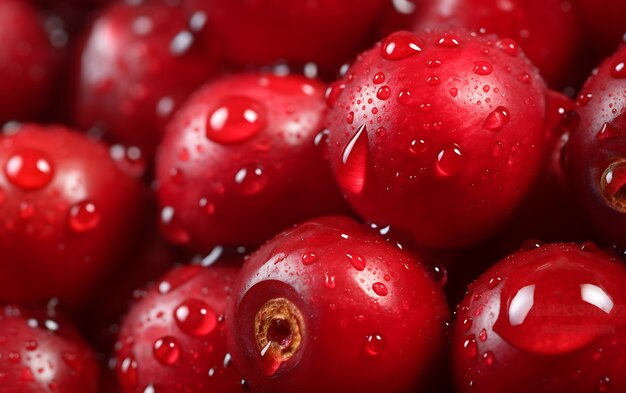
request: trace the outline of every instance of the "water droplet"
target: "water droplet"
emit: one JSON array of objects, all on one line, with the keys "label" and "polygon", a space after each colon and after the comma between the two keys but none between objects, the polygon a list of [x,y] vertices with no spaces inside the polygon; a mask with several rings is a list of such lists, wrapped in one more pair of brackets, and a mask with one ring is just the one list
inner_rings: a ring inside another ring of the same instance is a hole
[{"label": "water droplet", "polygon": [[422,45],[420,41],[416,35],[407,31],[400,31],[392,34],[386,38],[381,47],[382,52],[381,54],[384,59],[389,60],[400,60],[414,55],[422,51],[421,47]]},{"label": "water droplet", "polygon": [[610,72],[610,74],[612,77],[617,79],[626,78],[626,60],[617,60],[612,66]]},{"label": "water droplet", "polygon": [[302,264],[306,266],[309,265],[313,264],[316,260],[317,259],[317,255],[315,253],[311,252],[306,252],[302,257]]},{"label": "water droplet", "polygon": [[453,176],[459,173],[463,169],[464,161],[460,147],[456,144],[450,144],[441,149],[437,156],[436,165],[437,172],[442,176]]},{"label": "water droplet", "polygon": [[5,173],[9,181],[18,187],[27,190],[35,190],[43,188],[50,183],[54,175],[54,169],[52,165],[52,160],[44,153],[38,150],[32,149],[25,149],[9,157],[5,165]]},{"label": "water droplet", "polygon": [[337,180],[343,189],[352,193],[359,194],[364,188],[367,167],[368,147],[368,135],[366,126],[362,125],[352,137],[343,150],[340,166],[338,167]]},{"label": "water droplet", "polygon": [[511,56],[515,57],[517,56],[519,52],[519,48],[517,44],[514,40],[510,39],[502,39],[497,42],[496,46],[501,50]]},{"label": "water droplet", "polygon": [[346,87],[346,84],[339,81],[340,82],[335,82],[328,87],[325,93],[327,106],[330,108],[333,108],[337,100]]},{"label": "water droplet", "polygon": [[620,131],[616,127],[609,123],[605,122],[600,130],[596,135],[596,139],[598,140],[602,140],[620,135]]},{"label": "water droplet", "polygon": [[430,86],[436,86],[440,84],[441,82],[441,81],[437,75],[430,75],[427,79],[426,83]]},{"label": "water droplet", "polygon": [[378,72],[374,75],[373,82],[375,84],[380,84],[384,82],[385,80],[385,74],[382,72]]},{"label": "water droplet", "polygon": [[384,349],[385,343],[382,336],[378,334],[374,334],[366,336],[366,343],[365,347],[367,354],[374,357],[380,355]]},{"label": "water droplet", "polygon": [[488,366],[492,366],[494,364],[495,358],[495,357],[493,353],[494,352],[488,351],[484,353],[482,357],[483,363]]},{"label": "water droplet", "polygon": [[335,288],[336,284],[335,283],[335,275],[331,273],[327,272],[325,274],[325,286],[330,289],[331,289]]},{"label": "water droplet", "polygon": [[566,111],[562,116],[558,126],[562,132],[560,133],[568,133],[573,131],[577,129],[580,123],[580,116],[574,111]]},{"label": "water droplet", "polygon": [[450,87],[449,92],[452,97],[456,97],[458,93],[458,89],[456,88],[451,88]]},{"label": "water droplet", "polygon": [[476,340],[475,335],[470,335],[465,338],[465,339],[462,345],[463,347],[463,353],[466,357],[471,358],[476,358],[478,355],[478,349]]},{"label": "water droplet", "polygon": [[488,336],[487,332],[485,328],[484,328],[480,331],[479,336],[479,340],[485,342],[487,340]]},{"label": "water droplet", "polygon": [[178,361],[180,354],[180,349],[178,343],[175,338],[170,336],[166,336],[159,339],[154,342],[153,349],[153,353],[156,360],[160,363],[164,365],[172,365]]},{"label": "water droplet", "polygon": [[440,37],[436,44],[438,46],[451,48],[455,48],[459,46],[460,44],[458,37],[449,34],[445,34],[441,37]]},{"label": "water droplet", "polygon": [[488,287],[489,289],[493,289],[495,288],[501,283],[502,279],[499,277],[493,277],[495,278],[491,278],[488,283]]},{"label": "water droplet", "polygon": [[471,328],[473,324],[473,321],[471,317],[469,317],[463,320],[463,327],[465,331],[469,331]]},{"label": "water droplet", "polygon": [[427,149],[427,144],[425,140],[423,139],[414,139],[416,140],[412,140],[409,149],[411,153],[416,154],[420,154],[424,153]]},{"label": "water droplet", "polygon": [[364,259],[358,255],[346,254],[346,258],[347,257],[349,262],[355,269],[359,271],[363,271],[366,267],[366,263]]},{"label": "water droplet", "polygon": [[38,347],[38,342],[35,340],[30,339],[25,342],[25,346],[26,350],[31,351],[33,351],[37,349]]},{"label": "water droplet", "polygon": [[600,181],[600,188],[605,199],[612,208],[621,212],[626,212],[626,161],[620,160],[609,165],[604,172]]},{"label": "water droplet", "polygon": [[183,245],[189,243],[190,239],[189,235],[183,226],[179,221],[175,214],[174,207],[166,206],[161,210],[160,221],[162,225],[162,229],[164,234],[169,240],[175,244]]},{"label": "water droplet", "polygon": [[245,195],[253,195],[262,191],[266,186],[268,182],[267,176],[266,176],[261,168],[257,166],[247,166],[242,168],[235,174],[234,181],[238,185],[241,192]]},{"label": "water droplet", "polygon": [[99,224],[101,218],[95,204],[89,201],[83,201],[72,206],[69,213],[69,226],[72,231],[76,233],[82,233],[90,231],[96,228]]},{"label": "water droplet", "polygon": [[379,296],[383,297],[387,295],[388,294],[388,290],[385,284],[384,284],[380,282],[377,282],[372,285],[372,290]]},{"label": "water droplet", "polygon": [[137,386],[137,382],[138,377],[137,372],[137,362],[133,356],[129,355],[122,360],[119,364],[118,373],[118,379],[123,387],[129,390],[133,390]]},{"label": "water droplet", "polygon": [[475,74],[482,75],[488,75],[493,71],[493,67],[492,66],[489,62],[483,61],[477,61],[474,66],[473,71]]},{"label": "water droplet", "polygon": [[410,91],[406,90],[401,90],[403,91],[400,91],[397,98],[398,102],[404,105],[410,105],[413,101],[412,96]]},{"label": "water droplet", "polygon": [[483,128],[493,131],[498,131],[504,127],[508,123],[510,116],[508,109],[502,106],[499,106],[493,111],[488,115],[483,124]]},{"label": "water droplet", "polygon": [[611,379],[607,376],[603,376],[600,380],[597,388],[598,392],[603,393],[609,392],[611,388]]},{"label": "water droplet", "polygon": [[170,53],[175,56],[179,56],[185,54],[192,44],[193,44],[194,38],[192,33],[188,31],[182,31],[175,35],[170,44]]},{"label": "water droplet", "polygon": [[207,116],[206,133],[207,138],[218,143],[227,144],[239,143],[251,138],[266,128],[267,124],[267,111],[265,105],[254,99],[241,96],[232,96],[222,100],[211,113]]},{"label": "water droplet", "polygon": [[217,325],[217,318],[213,309],[207,304],[204,301],[196,299],[187,299],[176,308],[174,312],[174,315],[177,326],[186,334],[193,336],[205,336],[211,333]]},{"label": "water droplet", "polygon": [[391,95],[391,90],[389,86],[385,85],[386,86],[381,86],[378,90],[376,94],[376,97],[381,100],[387,100]]},{"label": "water droplet", "polygon": [[577,103],[579,103],[581,105],[585,105],[589,103],[593,96],[592,93],[582,92],[581,92],[577,98]]}]

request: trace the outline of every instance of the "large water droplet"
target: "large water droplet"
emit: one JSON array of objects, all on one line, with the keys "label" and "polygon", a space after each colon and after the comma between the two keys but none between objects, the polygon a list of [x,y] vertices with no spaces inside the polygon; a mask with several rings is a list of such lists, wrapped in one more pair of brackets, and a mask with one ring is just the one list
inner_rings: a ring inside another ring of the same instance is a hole
[{"label": "large water droplet", "polygon": [[375,282],[372,286],[372,290],[379,296],[383,297],[387,295],[388,294],[388,290],[385,284],[380,282]]},{"label": "large water droplet", "polygon": [[600,189],[605,199],[610,207],[621,212],[626,212],[626,161],[620,160],[609,165],[605,170],[600,179]]},{"label": "large water droplet", "polygon": [[5,173],[9,181],[18,187],[27,190],[36,190],[44,187],[50,183],[54,175],[54,169],[51,160],[47,154],[38,150],[32,149],[25,149],[9,157],[5,165]]},{"label": "large water droplet", "polygon": [[210,334],[215,328],[217,324],[217,318],[213,309],[207,304],[201,300],[195,299],[187,299],[176,308],[174,312],[174,315],[177,326],[185,333],[192,336],[204,336]]},{"label": "large water droplet", "polygon": [[179,345],[175,338],[170,336],[166,336],[159,339],[154,342],[153,349],[153,353],[156,360],[160,363],[164,365],[172,365],[178,361],[180,354],[180,350]]},{"label": "large water droplet", "polygon": [[504,127],[508,123],[510,116],[508,109],[502,106],[499,106],[487,116],[483,125],[483,128],[493,131],[498,131]]},{"label": "large water droplet", "polygon": [[349,262],[355,269],[359,271],[363,271],[366,267],[366,263],[364,259],[360,256],[351,254],[346,254],[346,258],[347,257]]},{"label": "large water droplet", "polygon": [[600,130],[596,135],[596,139],[598,140],[602,140],[620,135],[620,131],[616,127],[609,123],[605,122]]},{"label": "large water droplet", "polygon": [[317,255],[313,252],[308,252],[302,255],[302,264],[306,266],[313,264],[317,259]]},{"label": "large water droplet", "polygon": [[69,213],[69,226],[72,231],[78,233],[88,232],[96,228],[100,222],[100,215],[95,204],[89,201],[83,201],[71,207]]},{"label": "large water droplet", "polygon": [[437,156],[436,165],[437,172],[442,176],[453,176],[459,173],[463,169],[464,163],[464,159],[459,145],[455,144],[450,144],[441,149]]},{"label": "large water droplet", "polygon": [[479,75],[488,75],[493,71],[493,67],[489,62],[483,61],[476,61],[473,70],[473,72]]},{"label": "large water droplet", "polygon": [[375,357],[379,355],[383,352],[385,345],[384,339],[381,335],[377,334],[374,334],[366,336],[366,341],[365,348],[368,355]]},{"label": "large water droplet", "polygon": [[340,164],[337,173],[337,180],[344,190],[352,193],[359,194],[364,188],[366,174],[368,153],[368,135],[366,126],[362,125],[349,141],[343,150]]},{"label": "large water droplet", "polygon": [[389,86],[385,85],[379,88],[376,94],[376,97],[381,100],[386,100],[391,97],[391,90]]},{"label": "large water droplet", "polygon": [[399,31],[388,36],[383,43],[381,49],[382,53],[381,54],[384,59],[391,60],[400,60],[414,55],[422,51],[421,47],[422,43],[416,35],[407,31]]},{"label": "large water droplet", "polygon": [[207,116],[206,133],[207,138],[218,143],[229,144],[242,142],[251,138],[266,128],[267,124],[267,111],[265,105],[254,99],[241,96],[232,96],[222,100],[211,113]]}]

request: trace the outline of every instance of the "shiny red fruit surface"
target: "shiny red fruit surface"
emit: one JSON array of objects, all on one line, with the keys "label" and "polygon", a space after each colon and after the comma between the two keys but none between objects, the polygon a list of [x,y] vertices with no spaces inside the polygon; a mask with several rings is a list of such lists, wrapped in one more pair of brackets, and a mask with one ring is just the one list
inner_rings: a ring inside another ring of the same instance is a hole
[{"label": "shiny red fruit surface", "polygon": [[335,216],[312,220],[282,233],[264,245],[247,260],[234,286],[233,301],[228,310],[229,332],[229,349],[253,391],[278,393],[287,392],[394,392],[433,391],[441,386],[441,361],[446,355],[445,325],[448,313],[441,287],[429,274],[419,259],[391,245],[351,219]]},{"label": "shiny red fruit surface", "polygon": [[125,318],[117,345],[117,375],[124,392],[192,392],[211,391],[223,393],[238,393],[242,391],[242,380],[232,364],[232,358],[226,348],[226,327],[224,317],[232,283],[238,271],[237,267],[206,267],[191,265],[172,270],[152,287],[144,298],[134,306]]},{"label": "shiny red fruit surface", "polygon": [[511,215],[538,176],[544,149],[543,127],[545,112],[544,84],[536,70],[511,40],[472,34],[463,31],[451,32],[434,31],[427,33],[396,32],[360,56],[342,79],[332,85],[327,100],[330,110],[326,123],[329,130],[328,157],[336,179],[349,202],[364,219],[411,234],[417,244],[428,248],[441,249],[469,246],[494,234]]},{"label": "shiny red fruit surface", "polygon": [[99,370],[94,354],[67,319],[50,311],[25,309],[15,306],[4,306],[0,314],[0,352],[2,359],[0,366],[0,373],[2,380],[2,392],[7,393],[46,393],[53,392],[74,393],[97,392]]},{"label": "shiny red fruit surface", "polygon": [[108,139],[129,146],[139,147],[147,157],[152,157],[161,137],[166,123],[187,98],[190,93],[217,73],[218,61],[215,48],[198,38],[194,29],[200,29],[184,17],[180,7],[159,0],[140,4],[120,3],[107,8],[92,24],[77,58],[73,90],[73,120],[78,127],[84,130],[96,129],[104,133]]},{"label": "shiny red fruit surface", "polygon": [[621,230],[626,224],[626,200],[624,194],[626,182],[626,47],[625,45],[601,64],[584,85],[577,99],[577,111],[580,117],[580,125],[572,131],[566,149],[566,163],[569,181],[583,215],[591,224],[603,242],[626,247],[626,238]]},{"label": "shiny red fruit surface", "polygon": [[458,393],[477,392],[488,393],[565,392],[578,393],[624,391],[626,386],[623,370],[626,365],[626,293],[626,269],[620,261],[590,244],[580,245],[565,243],[556,243],[518,252],[497,263],[471,285],[458,311],[452,341],[453,367]]},{"label": "shiny red fruit surface", "polygon": [[0,253],[2,257],[0,265],[0,300],[4,302],[43,303],[56,296],[63,304],[74,307],[84,304],[106,280],[137,234],[136,230],[142,217],[143,190],[138,180],[125,174],[110,156],[108,147],[62,127],[46,127],[35,125],[25,125],[7,129],[0,137]]},{"label": "shiny red fruit surface", "polygon": [[157,160],[158,193],[163,230],[169,241],[209,252],[214,245],[258,245],[285,228],[300,221],[320,215],[346,211],[345,204],[322,157],[322,150],[317,146],[323,141],[324,85],[317,81],[296,76],[252,75],[233,77],[211,83],[200,90],[191,98],[169,126]]}]

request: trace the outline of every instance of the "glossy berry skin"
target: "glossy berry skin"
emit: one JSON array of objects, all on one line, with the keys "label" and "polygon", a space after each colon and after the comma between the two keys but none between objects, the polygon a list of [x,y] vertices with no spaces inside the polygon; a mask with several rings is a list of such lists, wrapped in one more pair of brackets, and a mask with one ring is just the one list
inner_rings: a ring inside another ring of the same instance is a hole
[{"label": "glossy berry skin", "polygon": [[620,391],[626,390],[626,379],[622,371],[626,365],[626,318],[623,310],[626,305],[626,269],[617,259],[589,244],[582,246],[566,243],[556,243],[518,252],[506,258],[494,266],[471,285],[457,315],[452,341],[453,367],[458,393],[475,392],[491,393],[502,392],[520,393],[532,391],[540,393],[557,392],[578,393]]},{"label": "glossy berry skin", "polygon": [[166,123],[192,92],[217,72],[218,62],[216,51],[197,37],[190,21],[184,17],[179,7],[169,6],[163,1],[156,1],[135,5],[120,3],[104,10],[91,26],[77,60],[73,97],[73,118],[76,125],[83,130],[96,129],[103,131],[109,139],[126,145],[139,147],[146,157],[152,157],[161,137]]},{"label": "glossy berry skin", "polygon": [[545,111],[544,86],[541,77],[512,41],[461,32],[426,32],[418,35],[405,31],[394,33],[358,58],[344,78],[333,85],[328,94],[329,161],[337,181],[352,207],[366,220],[411,234],[418,245],[433,249],[442,249],[469,246],[494,234],[516,208],[537,176],[543,153],[543,126]]},{"label": "glossy berry skin", "polygon": [[321,392],[397,392],[432,391],[442,383],[438,377],[440,360],[445,353],[445,323],[448,313],[441,287],[432,278],[420,260],[397,248],[347,217],[332,216],[309,221],[279,235],[264,245],[247,260],[234,287],[233,300],[227,315],[230,324],[229,349],[253,391],[278,393],[299,391],[304,393]]},{"label": "glossy berry skin", "polygon": [[27,0],[4,0],[0,4],[0,73],[0,125],[11,120],[32,120],[40,117],[47,106],[59,62],[58,54],[52,44],[38,12]]},{"label": "glossy berry skin", "polygon": [[149,289],[145,297],[133,307],[124,320],[117,345],[117,375],[124,392],[142,393],[151,387],[156,392],[194,392],[211,391],[223,393],[241,392],[241,378],[232,364],[231,357],[226,348],[226,325],[224,321],[227,300],[231,292],[231,284],[238,271],[237,267],[203,267],[196,264],[171,270],[153,287]]},{"label": "glossy berry skin", "polygon": [[621,230],[626,224],[626,201],[624,197],[624,191],[626,183],[626,122],[626,97],[624,93],[626,89],[626,46],[624,46],[602,63],[584,85],[577,101],[577,111],[580,116],[580,125],[572,132],[566,148],[566,163],[569,181],[581,211],[603,242],[626,247],[626,238]]},{"label": "glossy berry skin", "polygon": [[97,387],[99,370],[94,354],[80,336],[75,328],[62,316],[43,310],[30,310],[13,306],[4,306],[0,314],[0,352],[3,360],[0,366],[3,384],[2,391],[6,393],[43,393],[56,392],[71,393],[98,392]]},{"label": "glossy berry skin", "polygon": [[2,260],[0,267],[0,300],[4,302],[35,303],[47,302],[51,297],[57,297],[64,306],[78,307],[88,301],[106,281],[107,275],[121,259],[136,235],[136,229],[142,218],[143,190],[138,180],[125,174],[110,157],[108,147],[62,127],[45,127],[31,124],[12,129],[0,135],[0,253]]},{"label": "glossy berry skin", "polygon": [[562,0],[514,0],[510,1],[490,0],[454,0],[434,2],[424,12],[415,24],[416,29],[441,25],[462,26],[474,31],[482,30],[502,37],[515,40],[527,56],[539,69],[543,77],[552,85],[560,85],[580,47],[582,28],[577,9],[570,2]]},{"label": "glossy berry skin", "polygon": [[208,17],[208,22],[204,30],[208,36],[208,40],[222,42],[228,60],[237,65],[265,65],[285,61],[291,64],[300,65],[310,62],[316,63],[321,69],[333,75],[343,63],[349,60],[361,50],[368,46],[378,17],[386,0],[370,0],[366,1],[352,0],[321,0],[312,2],[285,0],[187,0],[189,13],[202,13]]},{"label": "glossy berry skin", "polygon": [[170,241],[198,250],[208,251],[215,245],[258,245],[290,225],[319,215],[345,211],[344,204],[318,146],[323,139],[324,85],[316,81],[297,76],[281,76],[251,74],[232,77],[209,84],[193,95],[168,127],[167,134],[160,148],[156,171],[159,183],[158,196],[162,211],[161,218],[164,232]]}]

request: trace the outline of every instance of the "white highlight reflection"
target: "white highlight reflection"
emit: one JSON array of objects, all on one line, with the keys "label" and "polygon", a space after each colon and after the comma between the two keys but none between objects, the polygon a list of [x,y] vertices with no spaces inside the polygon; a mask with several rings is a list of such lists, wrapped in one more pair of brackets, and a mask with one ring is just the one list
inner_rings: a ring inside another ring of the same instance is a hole
[{"label": "white highlight reflection", "polygon": [[581,298],[586,302],[598,308],[607,314],[610,314],[614,306],[614,303],[604,290],[597,286],[592,284],[581,284]]},{"label": "white highlight reflection", "polygon": [[524,287],[520,289],[512,300],[509,309],[509,319],[511,326],[517,326],[523,323],[534,304],[534,294],[536,285],[532,284]]}]

